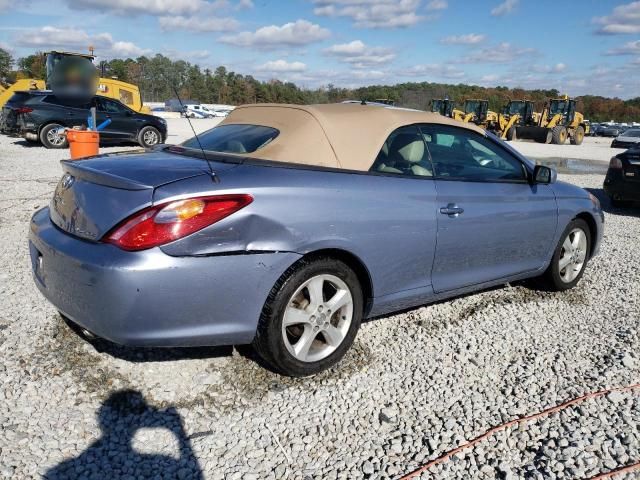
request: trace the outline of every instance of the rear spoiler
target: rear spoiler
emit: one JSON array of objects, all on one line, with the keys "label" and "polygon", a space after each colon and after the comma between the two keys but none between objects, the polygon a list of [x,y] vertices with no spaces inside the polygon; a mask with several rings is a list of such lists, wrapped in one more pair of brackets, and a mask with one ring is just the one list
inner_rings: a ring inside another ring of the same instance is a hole
[{"label": "rear spoiler", "polygon": [[78,162],[70,160],[62,160],[61,163],[64,171],[73,175],[74,177],[84,179],[93,183],[126,190],[140,190],[153,189],[153,185],[148,185],[102,171],[95,170],[82,165]]}]

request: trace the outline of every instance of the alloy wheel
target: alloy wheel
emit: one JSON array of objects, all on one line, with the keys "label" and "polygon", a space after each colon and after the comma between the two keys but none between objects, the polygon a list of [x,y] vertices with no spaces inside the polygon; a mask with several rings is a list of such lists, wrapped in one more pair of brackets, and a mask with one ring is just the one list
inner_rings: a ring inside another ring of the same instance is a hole
[{"label": "alloy wheel", "polygon": [[155,131],[151,130],[149,130],[143,133],[143,140],[145,144],[146,145],[150,146],[155,145],[158,143],[158,135]]},{"label": "alloy wheel", "polygon": [[563,243],[560,257],[558,261],[558,270],[560,277],[564,283],[570,283],[580,274],[585,262],[587,254],[587,237],[585,232],[580,228],[573,228],[566,237]]},{"label": "alloy wheel", "polygon": [[345,339],[352,321],[354,305],[353,299],[350,289],[344,281],[334,275],[323,274],[312,277],[303,283],[295,292],[290,299],[284,312],[282,323],[282,338],[289,353],[298,360],[304,362],[316,362],[325,358],[335,351]]}]

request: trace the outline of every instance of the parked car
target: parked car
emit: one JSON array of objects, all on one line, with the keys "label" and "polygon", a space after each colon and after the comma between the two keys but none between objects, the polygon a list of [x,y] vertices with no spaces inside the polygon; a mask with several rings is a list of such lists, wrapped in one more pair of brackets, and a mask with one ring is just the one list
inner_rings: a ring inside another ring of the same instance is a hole
[{"label": "parked car", "polygon": [[589,125],[591,126],[587,132],[585,132],[585,135],[590,136],[597,136],[598,127],[599,129],[600,125],[597,123],[593,123]]},{"label": "parked car", "polygon": [[66,318],[94,335],[126,345],[185,346],[252,343],[260,356],[280,373],[297,376],[311,375],[337,363],[349,348],[363,319],[534,276],[547,288],[560,291],[575,287],[601,244],[604,217],[597,199],[585,190],[557,180],[554,169],[533,163],[494,135],[479,128],[432,113],[348,104],[322,105],[257,105],[237,107],[220,125],[180,145],[146,152],[62,162],[64,172],[50,205],[32,215],[29,241],[35,284]]},{"label": "parked car", "polygon": [[600,136],[607,137],[617,137],[622,132],[622,128],[620,126],[616,125],[605,125],[603,129],[601,130],[600,135]]},{"label": "parked car", "polygon": [[24,137],[28,141],[39,142],[47,148],[64,148],[68,146],[66,137],[62,134],[65,128],[83,125],[87,125],[91,107],[96,106],[98,125],[110,118],[111,122],[100,133],[101,144],[109,144],[135,142],[146,148],[163,143],[167,135],[167,125],[164,119],[134,111],[119,101],[97,95],[88,103],[80,103],[67,99],[58,98],[49,91],[16,92],[5,105],[2,111],[1,130],[5,133]]},{"label": "parked car", "polygon": [[185,105],[184,111],[184,115],[193,118],[212,118],[216,117],[223,116],[219,114],[214,110],[212,110],[202,105],[193,105]]},{"label": "parked car", "polygon": [[618,136],[612,141],[611,148],[630,148],[635,146],[640,145],[640,129],[629,128]]},{"label": "parked car", "polygon": [[611,158],[606,176],[604,182],[603,188],[614,206],[621,207],[627,206],[636,201],[640,201],[640,144],[639,144]]}]

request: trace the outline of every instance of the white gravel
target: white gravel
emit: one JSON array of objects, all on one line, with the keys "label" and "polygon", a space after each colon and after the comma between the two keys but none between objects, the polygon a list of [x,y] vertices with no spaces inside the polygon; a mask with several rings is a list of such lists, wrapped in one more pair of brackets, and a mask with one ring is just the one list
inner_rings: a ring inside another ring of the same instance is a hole
[{"label": "white gravel", "polygon": [[[61,171],[56,161],[64,155],[0,136],[0,424],[0,478],[58,478],[146,478],[271,479],[394,478],[507,420],[534,413],[590,391],[640,382],[640,240],[639,210],[612,210],[606,202],[606,230],[601,256],[591,262],[578,288],[562,294],[550,294],[515,285],[454,299],[364,323],[351,352],[338,368],[312,378],[295,380],[276,376],[257,365],[248,350],[224,348],[188,350],[127,349],[99,342],[93,347],[70,330],[32,284],[26,239],[29,218],[34,210],[47,204]],[[640,460],[640,391],[597,398],[550,416],[504,432],[437,467],[422,478],[533,478],[583,478]],[[602,175],[560,175],[601,195]],[[186,137],[187,131],[172,124],[169,129]],[[611,153],[602,147],[600,161],[607,161]],[[193,122],[205,130],[207,121]]]}]

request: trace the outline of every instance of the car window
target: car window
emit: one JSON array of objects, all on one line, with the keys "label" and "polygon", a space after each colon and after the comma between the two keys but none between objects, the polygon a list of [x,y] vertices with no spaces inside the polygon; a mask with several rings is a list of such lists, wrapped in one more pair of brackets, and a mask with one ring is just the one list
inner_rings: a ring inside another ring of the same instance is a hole
[{"label": "car window", "polygon": [[410,126],[408,127],[402,127],[394,131],[386,140],[371,168],[369,171],[374,172],[419,177],[433,177],[432,169],[421,134],[416,126]]},{"label": "car window", "polygon": [[279,130],[271,127],[256,125],[227,124],[219,126],[199,135],[197,140],[195,137],[184,142],[182,146],[188,148],[200,149],[200,144],[204,150],[227,153],[251,153],[265,146],[275,139],[279,134]]},{"label": "car window", "polygon": [[628,130],[625,132],[625,136],[634,137],[640,137],[640,130]]},{"label": "car window", "polygon": [[110,113],[126,113],[127,109],[119,103],[112,100],[101,97],[96,97],[96,106],[99,111]]},{"label": "car window", "polygon": [[51,105],[55,105],[64,107],[73,108],[89,109],[90,105],[86,104],[85,102],[72,99],[68,98],[59,98],[54,95],[47,95],[43,100],[43,102]]},{"label": "car window", "polygon": [[508,152],[485,137],[473,131],[467,129],[440,125],[425,125],[420,128],[433,164],[435,177],[475,181],[519,181],[526,180],[526,175],[523,164]]}]

